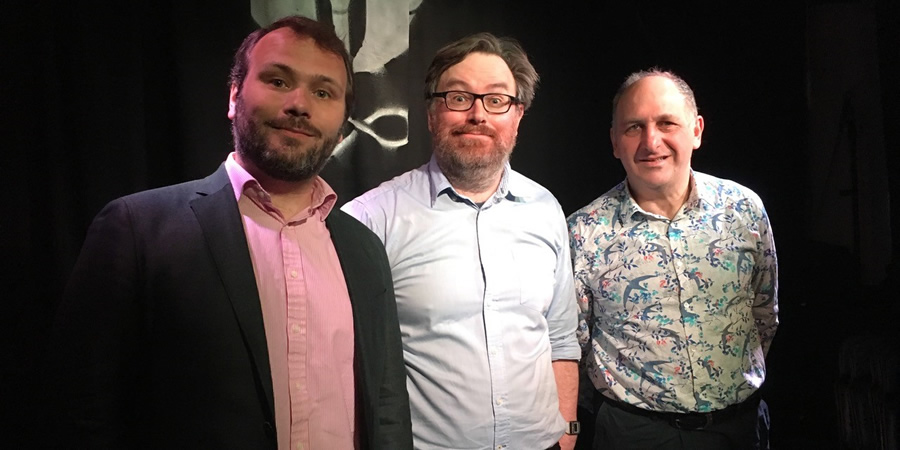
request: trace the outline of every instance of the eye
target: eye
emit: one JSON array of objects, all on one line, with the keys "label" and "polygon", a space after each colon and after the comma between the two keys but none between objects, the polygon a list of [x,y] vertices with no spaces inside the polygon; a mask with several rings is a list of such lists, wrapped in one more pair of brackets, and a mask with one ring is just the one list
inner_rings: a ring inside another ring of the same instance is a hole
[{"label": "eye", "polygon": [[639,134],[642,128],[640,124],[632,124],[628,126],[627,126],[624,131],[625,134],[631,136]]},{"label": "eye", "polygon": [[467,97],[465,94],[457,92],[458,93],[452,93],[448,94],[448,97],[450,101],[454,103],[461,104],[467,103]]},{"label": "eye", "polygon": [[287,83],[283,80],[278,78],[273,78],[269,80],[269,84],[277,88],[283,88],[287,87]]},{"label": "eye", "polygon": [[332,97],[332,95],[329,91],[322,89],[318,89],[314,91],[314,95],[318,98],[323,99],[327,99]]},{"label": "eye", "polygon": [[487,101],[493,106],[501,106],[505,104],[505,98],[502,96],[496,95],[494,96],[490,96],[486,97]]},{"label": "eye", "polygon": [[674,129],[678,126],[676,123],[669,121],[663,121],[658,124],[659,129],[665,131],[669,131]]}]

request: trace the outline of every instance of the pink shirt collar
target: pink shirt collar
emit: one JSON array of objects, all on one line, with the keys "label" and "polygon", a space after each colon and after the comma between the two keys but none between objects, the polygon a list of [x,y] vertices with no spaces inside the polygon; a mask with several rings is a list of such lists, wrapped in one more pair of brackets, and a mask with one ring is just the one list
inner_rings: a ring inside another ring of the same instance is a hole
[{"label": "pink shirt collar", "polygon": [[[242,195],[246,195],[263,209],[277,214],[281,217],[281,212],[272,204],[270,196],[255,178],[237,162],[234,151],[226,157],[225,167],[233,189],[236,200],[239,201]],[[297,217],[291,218],[290,222],[313,216],[323,221],[333,209],[337,200],[337,194],[323,178],[315,176],[311,205],[306,214],[300,213]]]}]

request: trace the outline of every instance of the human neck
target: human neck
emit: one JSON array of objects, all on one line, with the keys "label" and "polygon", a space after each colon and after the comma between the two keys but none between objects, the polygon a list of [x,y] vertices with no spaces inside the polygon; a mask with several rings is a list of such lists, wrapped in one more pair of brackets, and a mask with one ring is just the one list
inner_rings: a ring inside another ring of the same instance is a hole
[{"label": "human neck", "polygon": [[273,178],[260,169],[255,164],[236,155],[237,162],[255,178],[262,188],[268,193],[273,204],[286,219],[291,218],[304,209],[309,208],[312,202],[312,195],[315,184],[315,177],[300,181],[286,181]]},{"label": "human neck", "polygon": [[458,158],[436,156],[436,161],[439,168],[456,192],[467,197],[475,203],[483,203],[495,193],[499,187],[508,158],[491,161],[482,161],[475,163],[462,161]]},{"label": "human neck", "polygon": [[476,176],[462,177],[455,176],[445,173],[445,175],[450,183],[457,192],[477,204],[483,203],[493,195],[499,187],[503,171],[501,170],[490,176],[474,177]]},{"label": "human neck", "polygon": [[641,208],[647,212],[663,216],[669,219],[673,219],[680,209],[687,201],[690,195],[691,189],[690,177],[685,183],[677,187],[668,189],[664,188],[659,189],[641,188],[630,182],[629,187],[632,196]]}]

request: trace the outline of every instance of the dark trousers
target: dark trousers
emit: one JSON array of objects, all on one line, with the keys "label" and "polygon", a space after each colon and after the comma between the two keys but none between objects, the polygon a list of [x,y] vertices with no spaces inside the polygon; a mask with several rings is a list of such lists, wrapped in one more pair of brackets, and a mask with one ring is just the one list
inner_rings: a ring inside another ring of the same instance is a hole
[{"label": "dark trousers", "polygon": [[712,424],[700,430],[684,430],[676,428],[665,419],[641,414],[636,414],[613,405],[606,400],[600,404],[596,417],[596,426],[593,446],[593,450],[664,449],[704,450],[759,449],[768,449],[768,411],[765,402],[760,401],[758,408],[747,407],[727,420]]}]

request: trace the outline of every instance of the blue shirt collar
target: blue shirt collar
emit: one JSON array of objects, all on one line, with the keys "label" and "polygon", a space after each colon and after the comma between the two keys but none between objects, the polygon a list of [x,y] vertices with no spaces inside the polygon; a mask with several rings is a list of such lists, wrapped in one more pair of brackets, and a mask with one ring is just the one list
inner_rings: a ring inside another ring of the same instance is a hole
[{"label": "blue shirt collar", "polygon": [[[457,192],[443,173],[438,165],[433,154],[427,166],[427,170],[430,186],[430,198],[432,208],[440,195],[446,193],[457,199],[465,199],[465,197]],[[485,202],[485,206],[499,201],[503,199],[519,202],[525,202],[524,197],[514,195],[510,190],[510,176],[511,168],[508,161],[504,166],[500,183],[496,192]]]}]

